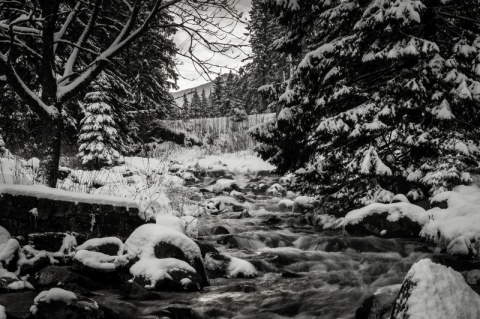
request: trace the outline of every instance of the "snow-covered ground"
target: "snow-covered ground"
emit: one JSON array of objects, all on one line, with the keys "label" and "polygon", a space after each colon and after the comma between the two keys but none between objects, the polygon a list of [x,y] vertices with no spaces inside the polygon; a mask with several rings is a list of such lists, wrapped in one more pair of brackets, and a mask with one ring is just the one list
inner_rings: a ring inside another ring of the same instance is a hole
[{"label": "snow-covered ground", "polygon": [[[35,179],[38,173],[39,161],[35,158],[28,160],[22,159],[11,155],[7,158],[0,158],[0,192],[6,192],[16,194],[30,194],[46,197],[56,197],[81,202],[90,202],[139,207],[141,217],[145,219],[154,219],[157,214],[184,215],[198,215],[202,210],[192,198],[198,195],[194,189],[185,186],[186,181],[196,180],[195,173],[210,171],[226,171],[238,173],[252,173],[262,170],[273,170],[273,166],[265,162],[249,151],[218,155],[206,154],[204,149],[197,147],[190,148],[176,148],[164,152],[159,158],[131,157],[125,157],[122,165],[104,169],[90,171],[78,169],[62,168],[63,172],[68,173],[68,177],[58,182],[58,190],[52,191],[41,185],[35,185]],[[28,187],[16,185],[34,185]]]}]

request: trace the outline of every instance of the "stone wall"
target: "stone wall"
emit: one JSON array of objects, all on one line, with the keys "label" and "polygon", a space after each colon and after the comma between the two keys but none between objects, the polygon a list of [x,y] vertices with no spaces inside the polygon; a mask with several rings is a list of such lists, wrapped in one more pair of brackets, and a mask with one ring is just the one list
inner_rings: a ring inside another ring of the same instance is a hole
[{"label": "stone wall", "polygon": [[124,239],[134,230],[144,222],[138,215],[138,208],[116,206],[105,204],[86,203],[45,198],[39,198],[27,195],[15,195],[4,193],[0,195],[0,225],[4,227],[14,236],[24,236],[34,232],[64,232],[71,231],[83,234],[88,238],[114,236]]}]

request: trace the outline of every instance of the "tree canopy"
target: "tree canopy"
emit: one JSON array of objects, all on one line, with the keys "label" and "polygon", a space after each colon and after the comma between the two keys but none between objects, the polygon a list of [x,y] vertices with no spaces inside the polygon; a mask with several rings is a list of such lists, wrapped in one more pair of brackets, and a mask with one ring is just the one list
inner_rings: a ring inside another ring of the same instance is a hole
[{"label": "tree canopy", "polygon": [[277,103],[283,108],[277,119],[255,129],[252,134],[260,141],[257,149],[262,156],[278,166],[279,172],[294,172],[298,184],[312,194],[322,195],[331,203],[361,205],[376,200],[388,200],[396,193],[405,193],[413,200],[431,196],[450,189],[455,185],[472,182],[472,173],[478,173],[480,97],[480,42],[480,1],[415,1],[411,0],[337,1],[273,1],[267,1],[271,11],[288,31],[276,40],[278,50],[295,54],[306,51]]}]

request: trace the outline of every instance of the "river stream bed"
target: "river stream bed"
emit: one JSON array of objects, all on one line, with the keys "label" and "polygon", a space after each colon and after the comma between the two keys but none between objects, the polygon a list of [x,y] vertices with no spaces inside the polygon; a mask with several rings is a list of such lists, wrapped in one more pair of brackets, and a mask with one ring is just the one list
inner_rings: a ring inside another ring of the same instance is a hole
[{"label": "river stream bed", "polygon": [[[435,249],[418,240],[390,239],[371,237],[349,237],[340,230],[332,231],[320,231],[305,223],[302,214],[278,211],[277,205],[281,197],[253,194],[248,190],[252,184],[265,183],[271,185],[279,180],[273,175],[260,176],[248,174],[235,174],[234,178],[246,196],[245,200],[228,199],[247,209],[249,215],[229,210],[201,217],[198,239],[213,245],[222,253],[247,260],[256,267],[259,275],[255,278],[220,278],[210,279],[210,285],[200,292],[180,293],[162,292],[164,300],[148,301],[124,300],[118,290],[108,290],[94,291],[90,298],[109,309],[111,318],[139,318],[150,319],[167,317],[166,313],[175,313],[178,318],[320,318],[329,319],[342,318],[349,319],[355,317],[355,312],[365,299],[381,287],[402,283],[410,267],[420,259],[431,257]],[[0,302],[10,313],[20,317],[27,314],[37,292],[0,294]],[[208,177],[190,184],[200,189],[211,187],[217,178]]]}]

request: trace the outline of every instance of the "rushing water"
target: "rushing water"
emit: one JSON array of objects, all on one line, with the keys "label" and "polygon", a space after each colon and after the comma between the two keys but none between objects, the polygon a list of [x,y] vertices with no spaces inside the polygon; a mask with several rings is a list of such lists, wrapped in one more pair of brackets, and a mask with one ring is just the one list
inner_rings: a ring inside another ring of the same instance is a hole
[{"label": "rushing water", "polygon": [[[99,291],[91,298],[115,311],[110,315],[116,318],[165,318],[165,308],[176,314],[178,318],[354,318],[356,310],[367,297],[380,287],[401,283],[412,264],[420,259],[431,256],[431,249],[421,242],[370,237],[357,238],[345,236],[341,231],[329,232],[318,231],[300,222],[301,218],[293,214],[277,212],[275,208],[280,199],[266,196],[252,197],[248,201],[239,203],[249,209],[250,217],[239,219],[240,213],[226,212],[203,219],[199,239],[213,244],[221,252],[250,261],[259,270],[259,277],[252,279],[211,279],[211,285],[199,293],[163,293],[165,299],[160,301],[126,301],[115,291]],[[8,305],[17,314],[27,312],[35,293],[0,294],[0,304]],[[252,176],[241,175],[236,177],[241,187],[251,182]],[[206,179],[194,186],[201,187],[211,184],[213,179]],[[217,226],[223,226],[231,234],[220,234]],[[271,184],[276,179],[271,176],[264,181]]]}]

